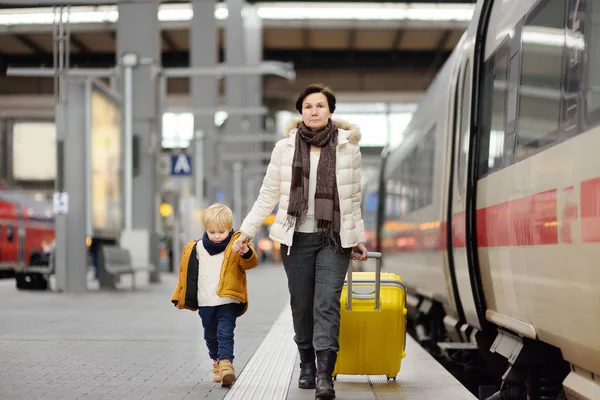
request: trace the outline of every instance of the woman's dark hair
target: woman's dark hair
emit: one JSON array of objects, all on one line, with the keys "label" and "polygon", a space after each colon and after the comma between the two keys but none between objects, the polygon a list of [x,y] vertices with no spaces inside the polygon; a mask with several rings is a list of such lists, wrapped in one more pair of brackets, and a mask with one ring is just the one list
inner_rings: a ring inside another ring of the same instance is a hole
[{"label": "woman's dark hair", "polygon": [[296,101],[296,110],[302,115],[302,105],[304,100],[308,95],[316,93],[322,93],[326,96],[328,104],[329,110],[332,114],[335,110],[336,106],[336,100],[335,96],[330,88],[321,84],[312,84],[308,86],[301,92]]}]

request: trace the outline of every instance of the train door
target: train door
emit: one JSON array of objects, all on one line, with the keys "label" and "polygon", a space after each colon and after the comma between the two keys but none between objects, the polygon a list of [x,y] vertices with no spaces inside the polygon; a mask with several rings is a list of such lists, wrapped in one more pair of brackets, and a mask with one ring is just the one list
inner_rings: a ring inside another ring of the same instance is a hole
[{"label": "train door", "polygon": [[453,128],[454,142],[451,179],[449,195],[449,206],[448,219],[450,226],[449,244],[450,254],[454,268],[459,297],[462,305],[466,322],[470,325],[480,328],[471,286],[467,256],[466,217],[466,195],[469,154],[470,126],[470,113],[472,85],[472,66],[469,57],[462,61],[457,79],[454,109],[454,124]]},{"label": "train door", "polygon": [[15,221],[7,220],[9,221],[3,221],[0,227],[0,267],[7,268],[7,267],[14,268],[18,263],[18,245],[17,232],[18,230]]},{"label": "train door", "polygon": [[17,262],[20,267],[23,267],[25,264],[26,239],[25,241],[26,235],[25,222],[23,212],[19,212],[19,220],[17,230]]},{"label": "train door", "polygon": [[[462,75],[462,66],[457,63],[451,77],[452,81],[448,98],[448,108],[450,111],[448,115],[446,124],[448,133],[447,134],[448,141],[445,145],[446,159],[443,193],[446,193],[446,197],[442,200],[444,213],[444,239],[446,255],[446,265],[448,276],[448,288],[452,295],[458,321],[445,321],[454,325],[459,321],[464,322],[465,319],[459,294],[457,289],[455,268],[454,264],[452,246],[452,233],[450,228],[452,221],[452,201],[454,168],[453,165],[454,155],[455,139],[454,128],[456,124],[457,117],[457,107],[460,97],[460,78]],[[452,340],[460,340],[453,337]]]}]

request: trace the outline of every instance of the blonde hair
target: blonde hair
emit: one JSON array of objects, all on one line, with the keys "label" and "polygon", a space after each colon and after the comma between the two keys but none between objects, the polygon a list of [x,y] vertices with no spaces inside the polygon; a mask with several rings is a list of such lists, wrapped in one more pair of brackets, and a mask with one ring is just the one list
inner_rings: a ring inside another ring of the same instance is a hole
[{"label": "blonde hair", "polygon": [[213,229],[218,229],[231,230],[233,226],[233,219],[232,210],[228,207],[224,205],[218,203],[214,203],[205,210],[203,214],[203,224],[206,230]]}]

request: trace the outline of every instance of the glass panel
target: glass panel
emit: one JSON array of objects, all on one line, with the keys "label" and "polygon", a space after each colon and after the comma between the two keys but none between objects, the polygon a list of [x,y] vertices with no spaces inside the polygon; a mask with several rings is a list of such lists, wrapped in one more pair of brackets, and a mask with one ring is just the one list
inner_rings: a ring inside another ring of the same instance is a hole
[{"label": "glass panel", "polygon": [[461,127],[459,135],[459,143],[458,182],[459,193],[463,193],[465,178],[465,172],[467,164],[467,159],[470,137],[469,139],[470,125],[470,108],[471,86],[471,76],[469,73],[469,63],[467,62],[463,79],[463,89],[461,97]]},{"label": "glass panel", "polygon": [[496,170],[502,167],[504,144],[506,113],[507,81],[508,79],[508,44],[504,44],[486,63],[485,68],[485,76],[483,100],[483,105],[484,109],[482,113],[483,121],[482,129],[483,133],[480,143],[479,150],[479,155],[478,176],[480,177]]},{"label": "glass panel", "polygon": [[524,25],[522,37],[522,67],[520,89],[519,118],[517,140],[517,159],[541,148],[545,147],[558,139],[561,108],[561,93],[563,58],[563,51],[565,47],[565,0],[548,0],[540,7]]}]

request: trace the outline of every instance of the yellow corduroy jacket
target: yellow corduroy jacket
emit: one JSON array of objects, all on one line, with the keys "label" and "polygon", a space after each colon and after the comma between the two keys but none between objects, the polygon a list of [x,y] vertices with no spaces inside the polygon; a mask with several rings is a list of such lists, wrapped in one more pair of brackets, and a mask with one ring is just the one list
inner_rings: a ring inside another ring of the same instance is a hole
[{"label": "yellow corduroy jacket", "polygon": [[[252,253],[250,258],[246,259],[231,250],[233,243],[239,236],[241,232],[235,232],[225,250],[223,263],[221,268],[220,279],[217,294],[222,297],[228,297],[236,299],[244,304],[244,308],[240,315],[242,315],[248,310],[248,300],[246,270],[252,269],[258,265],[258,258],[254,249],[250,246]],[[198,260],[196,252],[196,247],[197,241],[189,241],[184,248],[181,257],[179,269],[179,279],[172,296],[171,302],[179,309],[186,309],[194,311],[198,310],[197,290],[198,274]]]}]

